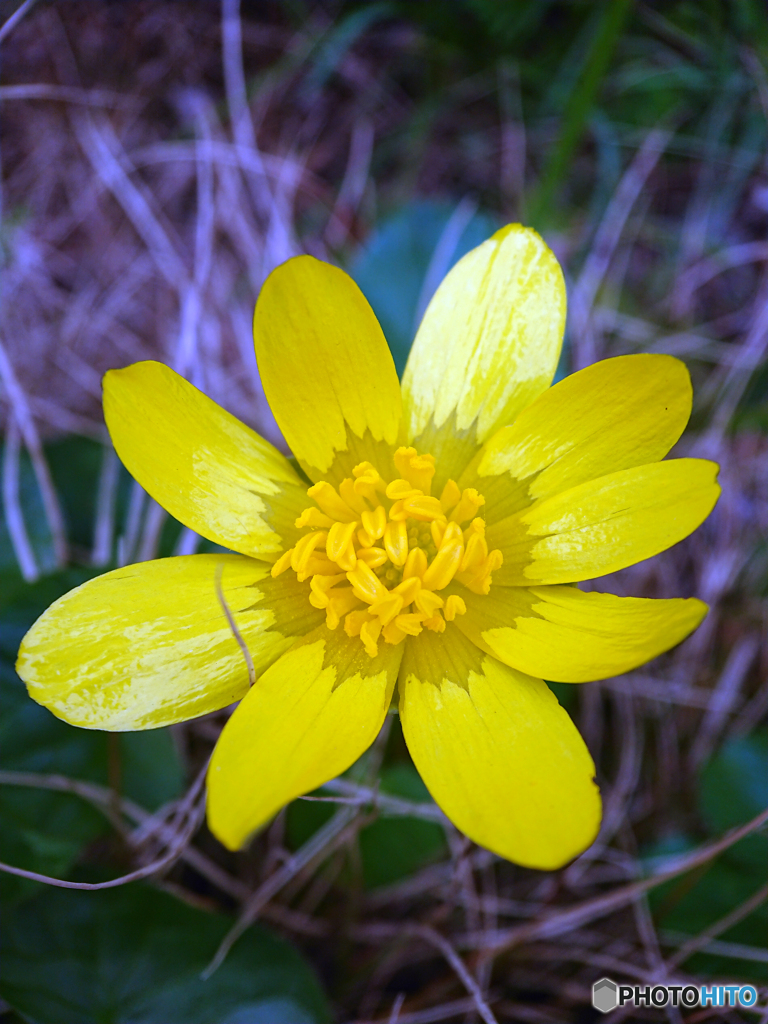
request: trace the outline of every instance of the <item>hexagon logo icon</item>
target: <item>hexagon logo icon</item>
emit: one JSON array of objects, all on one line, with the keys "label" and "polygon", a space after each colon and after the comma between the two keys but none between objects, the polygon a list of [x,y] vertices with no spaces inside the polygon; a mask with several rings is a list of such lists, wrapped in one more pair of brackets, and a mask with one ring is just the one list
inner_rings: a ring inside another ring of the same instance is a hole
[{"label": "hexagon logo icon", "polygon": [[602,978],[593,985],[592,1000],[593,1007],[603,1013],[607,1013],[616,1008],[618,1004],[618,988],[617,984],[607,978]]}]

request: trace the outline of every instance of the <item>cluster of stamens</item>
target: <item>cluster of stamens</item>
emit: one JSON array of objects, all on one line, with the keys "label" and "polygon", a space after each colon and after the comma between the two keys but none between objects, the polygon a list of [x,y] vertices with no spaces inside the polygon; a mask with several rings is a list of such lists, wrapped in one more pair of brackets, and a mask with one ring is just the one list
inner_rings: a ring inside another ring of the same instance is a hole
[{"label": "cluster of stamens", "polygon": [[324,480],[307,489],[315,505],[304,510],[294,525],[310,530],[275,563],[271,573],[275,577],[291,567],[301,582],[310,579],[310,604],[326,613],[326,626],[335,630],[342,620],[349,637],[359,636],[369,656],[377,656],[379,639],[394,645],[426,628],[441,633],[448,622],[467,611],[464,600],[455,593],[443,598],[438,594],[455,579],[476,594],[488,594],[492,573],[503,564],[500,550],[488,551],[484,520],[476,515],[486,500],[472,488],[462,490],[450,479],[438,499],[430,494],[435,467],[433,455],[419,455],[414,448],[400,447],[393,456],[400,478],[387,483],[371,463],[363,462],[336,488]]}]

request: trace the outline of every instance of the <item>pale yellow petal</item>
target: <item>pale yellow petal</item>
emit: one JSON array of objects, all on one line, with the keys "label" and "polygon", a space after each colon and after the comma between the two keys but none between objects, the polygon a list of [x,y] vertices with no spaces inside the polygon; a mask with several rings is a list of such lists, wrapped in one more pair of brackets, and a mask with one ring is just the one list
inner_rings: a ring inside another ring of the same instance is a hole
[{"label": "pale yellow petal", "polygon": [[328,476],[337,453],[354,450],[351,461],[374,460],[379,453],[377,443],[392,446],[398,439],[401,416],[400,388],[394,364],[377,319],[356,284],[342,270],[309,256],[298,256],[277,267],[267,279],[258,298],[254,318],[255,349],[264,390],[277,421],[294,454],[313,480]]},{"label": "pale yellow petal", "polygon": [[523,410],[512,425],[506,426],[491,437],[460,483],[462,487],[474,486],[486,496],[485,518],[499,519],[535,502],[602,475],[658,461],[664,457],[679,438],[691,414],[692,390],[686,365],[671,356],[656,354],[635,354],[603,360],[560,381]]},{"label": "pale yellow petal", "polygon": [[32,698],[66,721],[79,727],[119,731],[155,728],[211,712],[241,699],[249,688],[247,664],[217,596],[217,575],[220,571],[222,593],[251,656],[256,673],[260,673],[306,632],[315,627],[323,615],[308,604],[309,584],[301,585],[286,575],[273,581],[265,564],[243,556],[206,554],[163,559],[123,567],[90,581],[63,596],[42,615],[23,638],[16,667]]},{"label": "pale yellow petal", "polygon": [[104,415],[115,449],[127,469],[154,499],[182,523],[208,539],[239,552],[271,561],[296,539],[294,521],[306,504],[306,488],[284,455],[168,367],[149,360],[106,373],[104,380]]},{"label": "pale yellow petal", "polygon": [[721,489],[715,481],[719,466],[703,459],[679,459],[623,470],[574,487],[552,497],[541,499],[525,510],[488,527],[486,534],[489,549],[501,549],[504,563],[493,575],[494,585],[521,585],[566,583],[599,577],[653,556],[683,539],[700,525],[713,508]]},{"label": "pale yellow petal", "polygon": [[511,420],[550,384],[557,366],[565,324],[566,296],[562,273],[555,257],[536,232],[518,225],[509,225],[461,259],[443,280],[431,301],[418,330],[403,379],[403,397],[408,437],[415,440],[416,446],[438,454],[440,428],[449,423],[453,434],[471,431],[473,444],[481,443]]},{"label": "pale yellow petal", "polygon": [[369,658],[358,638],[350,638],[341,628],[333,632],[323,625],[299,642],[259,678],[227,724],[216,747],[208,773],[208,820],[210,829],[228,849],[238,849],[285,804],[348,769],[376,738],[389,707],[403,648],[382,643],[378,656]]},{"label": "pale yellow petal", "polygon": [[677,644],[699,625],[708,607],[698,599],[642,599],[595,592],[584,593],[573,586],[556,586],[534,587],[492,587],[488,596],[479,596],[464,589],[460,592],[468,611],[456,619],[456,624],[474,643],[503,662],[525,673],[553,681],[584,682],[622,674],[648,661]]},{"label": "pale yellow petal", "polygon": [[478,844],[519,865],[547,870],[557,869],[585,850],[593,842],[600,824],[600,794],[594,782],[594,764],[576,728],[544,682],[522,674],[483,654],[450,624],[442,636],[421,634],[405,653],[400,675],[400,713],[408,749],[433,798],[457,827]]}]

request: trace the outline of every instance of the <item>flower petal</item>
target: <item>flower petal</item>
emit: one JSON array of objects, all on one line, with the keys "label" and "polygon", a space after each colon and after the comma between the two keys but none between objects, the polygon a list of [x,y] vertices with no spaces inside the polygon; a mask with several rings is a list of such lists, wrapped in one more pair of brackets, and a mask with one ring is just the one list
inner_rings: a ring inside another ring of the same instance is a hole
[{"label": "flower petal", "polygon": [[481,652],[451,625],[438,637],[422,633],[406,652],[401,670],[400,716],[408,749],[432,796],[456,826],[477,843],[520,865],[549,870],[559,868],[587,848],[596,836],[600,821],[600,796],[594,781],[594,764],[577,729],[544,682],[521,674]]},{"label": "flower petal", "polygon": [[375,442],[396,443],[401,416],[400,388],[394,364],[379,323],[357,285],[342,270],[309,256],[298,256],[277,267],[267,279],[258,298],[254,318],[255,349],[264,390],[277,421],[293,453],[314,480],[327,476],[336,452],[351,451],[354,463],[377,456]]},{"label": "flower petal", "polygon": [[279,451],[165,365],[148,360],[106,374],[104,380],[104,416],[117,453],[131,474],[157,502],[185,525],[211,540],[234,550],[271,561],[298,536],[293,522],[307,504],[306,489],[288,461]]},{"label": "flower petal", "polygon": [[488,527],[486,537],[489,549],[500,548],[504,564],[493,575],[493,584],[520,585],[565,583],[595,578],[644,560],[670,547],[695,530],[711,511],[721,490],[715,480],[719,467],[715,463],[697,459],[679,459],[623,470],[577,486],[537,502],[525,510]]},{"label": "flower petal", "polygon": [[[681,435],[691,412],[692,390],[688,370],[680,360],[661,354],[635,354],[603,360],[562,380],[533,401],[511,425],[502,428],[485,445],[474,470],[466,473],[459,486],[478,488],[486,497],[485,519],[501,518],[529,505],[534,501],[609,473],[662,460]],[[505,475],[493,483],[487,478]]]},{"label": "flower petal", "polygon": [[508,225],[461,259],[444,279],[430,302],[416,336],[403,379],[403,397],[408,435],[421,448],[440,456],[439,438],[430,436],[447,424],[455,434],[471,430],[474,446],[508,423],[549,385],[557,367],[565,323],[566,297],[562,273],[555,257],[536,232],[518,225]]},{"label": "flower petal", "polygon": [[227,724],[216,747],[208,773],[208,820],[210,829],[228,849],[238,849],[285,804],[348,769],[376,738],[388,709],[402,655],[402,646],[382,644],[377,658],[369,658],[358,638],[349,638],[342,629],[332,632],[323,625],[300,641],[259,678]]},{"label": "flower petal", "polygon": [[162,559],[123,567],[90,581],[61,597],[36,621],[22,642],[16,668],[33,698],[64,720],[80,727],[118,731],[155,728],[211,712],[239,700],[248,691],[249,681],[245,659],[228,623],[217,594],[217,573],[222,571],[221,590],[259,674],[299,637],[316,626],[323,615],[308,604],[308,588],[285,576],[273,581],[265,564],[239,555],[209,554]]},{"label": "flower petal", "polygon": [[522,672],[549,680],[574,683],[606,678],[629,671],[676,645],[701,623],[708,606],[696,599],[642,599],[595,592],[585,593],[571,586],[492,587],[488,596],[481,596],[462,590],[467,612],[455,620],[458,628],[479,647]]}]

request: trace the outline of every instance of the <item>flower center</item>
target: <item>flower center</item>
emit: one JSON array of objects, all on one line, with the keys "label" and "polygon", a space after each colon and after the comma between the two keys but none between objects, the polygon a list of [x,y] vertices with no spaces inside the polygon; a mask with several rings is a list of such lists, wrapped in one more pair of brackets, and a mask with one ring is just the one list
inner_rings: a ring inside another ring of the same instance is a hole
[{"label": "flower center", "polygon": [[309,528],[294,547],[284,553],[271,569],[273,578],[291,567],[301,582],[311,578],[310,604],[326,611],[326,626],[335,630],[343,618],[346,634],[359,637],[371,658],[377,655],[379,638],[394,645],[426,628],[441,633],[446,623],[467,610],[459,594],[439,595],[455,579],[476,594],[489,593],[492,572],[503,564],[500,550],[489,551],[485,539],[485,521],[476,514],[486,500],[472,487],[461,491],[453,480],[448,480],[439,499],[430,494],[436,464],[432,455],[419,455],[414,448],[399,447],[393,458],[400,477],[387,483],[371,463],[363,461],[337,488],[322,480],[306,492],[314,502],[295,522],[296,528]]}]

